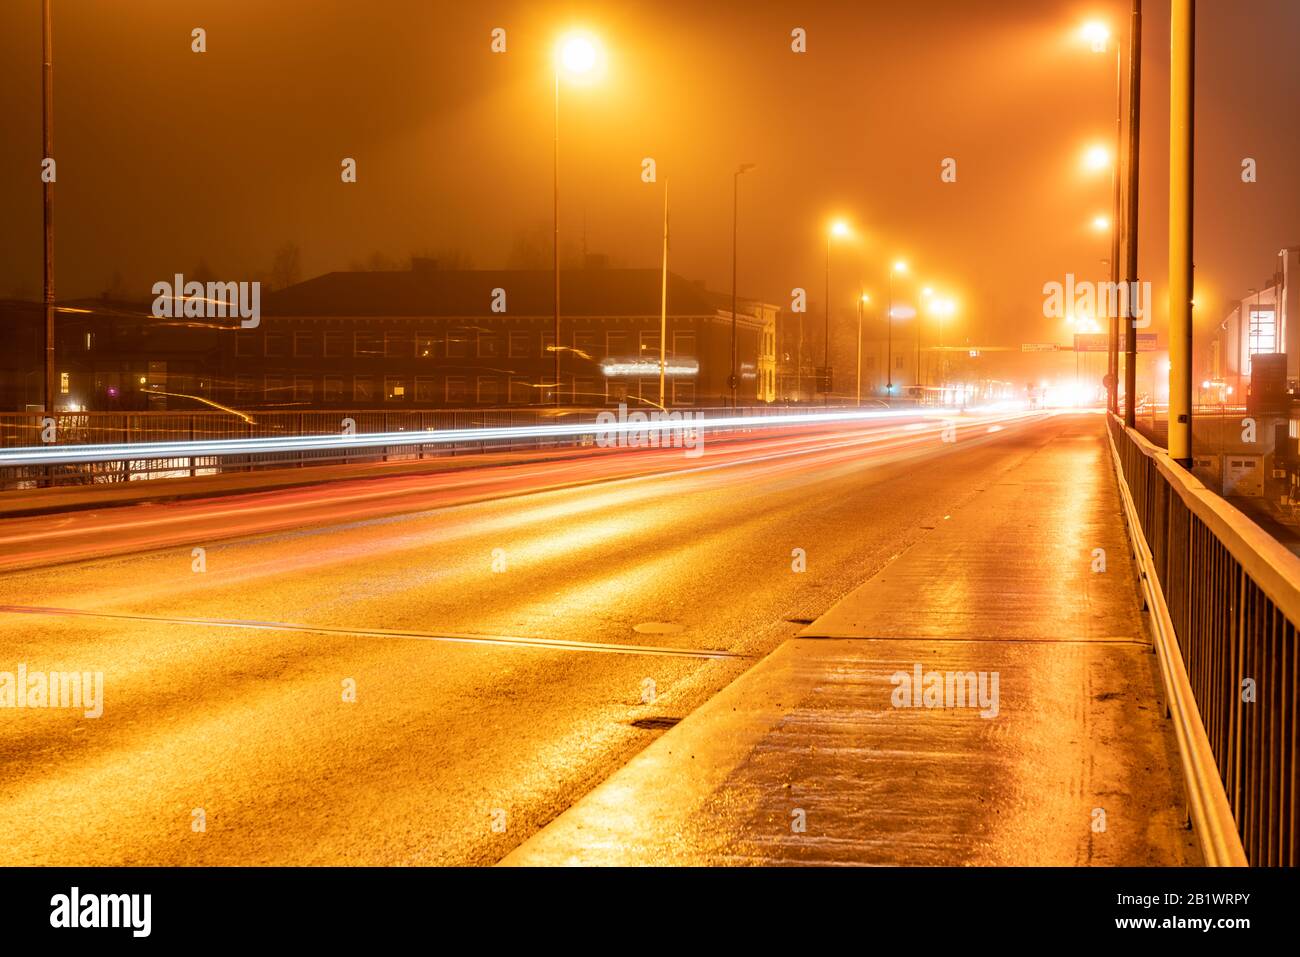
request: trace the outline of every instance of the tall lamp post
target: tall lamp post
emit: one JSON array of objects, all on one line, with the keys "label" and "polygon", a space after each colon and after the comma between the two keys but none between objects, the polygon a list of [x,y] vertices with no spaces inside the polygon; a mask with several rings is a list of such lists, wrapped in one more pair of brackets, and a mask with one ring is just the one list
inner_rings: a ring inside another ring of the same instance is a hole
[{"label": "tall lamp post", "polygon": [[561,405],[562,384],[561,371],[560,271],[559,181],[560,105],[560,82],[562,73],[575,77],[588,74],[597,66],[598,52],[594,40],[586,35],[576,34],[562,39],[557,50],[554,73],[554,157],[553,206],[554,300],[555,405]]},{"label": "tall lamp post", "polygon": [[824,313],[823,387],[824,404],[829,405],[830,389],[829,340],[830,270],[831,242],[833,237],[843,237],[848,235],[849,229],[846,223],[841,220],[836,220],[829,227],[826,238],[825,304]]},{"label": "tall lamp post", "polygon": [[[920,389],[922,385],[921,372],[921,310],[918,308],[916,318],[915,383],[918,388],[918,402],[920,398]],[[933,310],[933,290],[929,287],[925,287],[922,291],[922,298],[930,302]]]},{"label": "tall lamp post", "polygon": [[[45,415],[55,415],[55,341],[53,271],[53,179],[43,177],[43,220],[44,242],[43,260],[44,312],[44,409]],[[43,0],[42,10],[43,56],[42,88],[43,112],[42,127],[44,158],[53,157],[53,118],[52,23],[51,0]]]},{"label": "tall lamp post", "polygon": [[737,303],[737,256],[738,234],[738,182],[741,175],[754,169],[756,164],[744,163],[737,168],[733,176],[733,245],[731,315],[731,370],[729,382],[732,408],[736,408],[738,404]]},{"label": "tall lamp post", "polygon": [[870,296],[860,290],[858,305],[858,315],[856,349],[856,406],[861,406],[862,329],[864,306],[870,302]]},{"label": "tall lamp post", "polygon": [[888,280],[887,346],[887,395],[892,396],[892,371],[893,367],[892,350],[893,294],[893,278],[896,273],[907,273],[907,263],[902,260],[897,260],[890,268]]}]

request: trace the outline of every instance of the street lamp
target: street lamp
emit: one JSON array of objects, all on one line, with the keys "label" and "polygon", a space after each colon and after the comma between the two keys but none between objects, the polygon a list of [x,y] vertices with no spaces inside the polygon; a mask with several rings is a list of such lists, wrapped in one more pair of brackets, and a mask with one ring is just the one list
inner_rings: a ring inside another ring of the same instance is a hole
[{"label": "street lamp", "polygon": [[860,291],[858,302],[858,312],[856,360],[856,404],[861,407],[861,370],[862,348],[862,328],[864,307],[871,301],[869,295]]},{"label": "street lamp", "polygon": [[557,46],[554,67],[554,172],[553,189],[554,303],[555,405],[561,405],[561,357],[560,290],[559,167],[559,148],[560,82],[562,74],[572,77],[579,77],[590,74],[597,66],[599,51],[596,40],[587,34],[573,33],[562,38]]},{"label": "street lamp", "polygon": [[1090,171],[1098,171],[1107,168],[1111,162],[1111,154],[1103,145],[1093,145],[1086,150],[1083,156],[1083,166]]},{"label": "street lamp", "polygon": [[900,259],[891,266],[888,283],[889,292],[888,299],[887,330],[887,395],[892,396],[892,370],[893,366],[892,357],[892,331],[893,309],[893,278],[895,273],[906,273],[908,268],[906,262]]},{"label": "street lamp", "polygon": [[847,237],[850,231],[848,225],[842,220],[835,220],[828,229],[826,240],[826,264],[825,287],[823,373],[824,381],[824,404],[829,405],[830,384],[829,349],[830,260],[831,252],[831,241],[833,237]]},{"label": "street lamp", "polygon": [[737,262],[738,214],[738,182],[741,175],[756,168],[754,163],[744,163],[737,168],[733,177],[733,254],[731,318],[731,370],[729,383],[733,408],[737,407],[738,372],[737,363]]}]

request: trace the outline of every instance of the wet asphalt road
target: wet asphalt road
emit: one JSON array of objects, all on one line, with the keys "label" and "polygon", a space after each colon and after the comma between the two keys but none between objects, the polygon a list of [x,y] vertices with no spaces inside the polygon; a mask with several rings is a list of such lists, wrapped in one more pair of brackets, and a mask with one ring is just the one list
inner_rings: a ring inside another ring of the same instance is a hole
[{"label": "wet asphalt road", "polygon": [[[105,713],[95,720],[61,709],[0,709],[0,864],[493,864],[599,783],[674,723],[944,520],[946,514],[1068,425],[1068,418],[1038,416],[1023,422],[964,421],[951,443],[934,427],[879,426],[804,436],[775,453],[760,440],[714,467],[710,454],[669,473],[379,516],[330,519],[328,506],[296,528],[12,572],[0,576],[0,669],[102,671]],[[150,521],[176,508],[176,540],[186,538],[181,506],[148,506]],[[612,646],[579,650],[515,640],[534,639]],[[679,654],[625,654],[616,646],[650,646]],[[194,545],[205,547],[206,572],[192,571]],[[794,549],[806,552],[806,572],[792,570]],[[699,658],[698,650],[724,651],[732,657]],[[554,484],[541,468],[537,485]]]}]

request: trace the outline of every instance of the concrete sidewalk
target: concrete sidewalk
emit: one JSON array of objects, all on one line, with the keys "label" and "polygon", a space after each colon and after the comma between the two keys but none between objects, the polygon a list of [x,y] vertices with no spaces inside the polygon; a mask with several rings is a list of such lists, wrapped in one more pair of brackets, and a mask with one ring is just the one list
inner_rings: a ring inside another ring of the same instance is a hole
[{"label": "concrete sidewalk", "polygon": [[[1200,863],[1193,839],[1183,825],[1182,783],[1154,655],[1145,631],[1101,417],[1080,417],[830,610],[827,614],[758,664],[505,859],[504,864],[858,864],[1171,865]],[[930,673],[975,673],[976,698],[982,673],[984,702],[929,706],[919,691],[913,707],[901,707],[904,682],[919,670],[927,687]],[[1093,571],[1098,547],[1105,551],[1106,571]]]}]

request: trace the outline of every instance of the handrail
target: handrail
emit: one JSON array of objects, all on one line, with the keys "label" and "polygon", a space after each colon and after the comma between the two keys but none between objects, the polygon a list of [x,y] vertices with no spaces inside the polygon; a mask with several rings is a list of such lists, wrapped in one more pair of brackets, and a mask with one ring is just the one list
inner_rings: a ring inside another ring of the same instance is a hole
[{"label": "handrail", "polygon": [[[1139,521],[1114,437],[1108,428],[1107,433],[1131,539],[1141,572],[1141,584],[1150,620],[1183,770],[1188,802],[1188,815],[1200,843],[1205,864],[1212,866],[1245,866],[1249,863],[1238,833],[1238,829],[1189,679],[1152,554]],[[1179,485],[1171,473],[1162,468],[1162,473],[1176,489]],[[1130,437],[1145,442],[1134,430],[1126,429]],[[1142,449],[1160,464],[1158,456]]]}]

